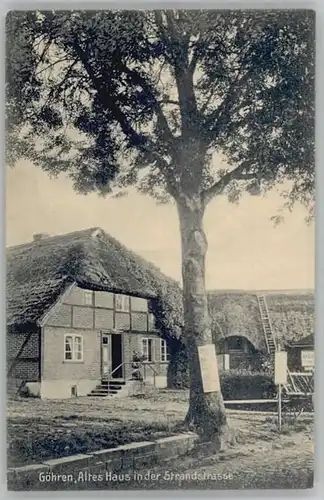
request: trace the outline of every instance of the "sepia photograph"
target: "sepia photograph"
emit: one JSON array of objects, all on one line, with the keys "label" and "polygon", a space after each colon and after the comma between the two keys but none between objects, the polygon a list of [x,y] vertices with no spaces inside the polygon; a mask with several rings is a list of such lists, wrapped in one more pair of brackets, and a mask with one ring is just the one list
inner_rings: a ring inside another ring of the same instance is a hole
[{"label": "sepia photograph", "polygon": [[6,16],[5,30],[6,307],[6,362],[7,490],[13,491],[174,490],[211,490],[310,489],[314,487],[315,266],[315,11],[303,9],[147,10],[106,10],[12,10]]}]

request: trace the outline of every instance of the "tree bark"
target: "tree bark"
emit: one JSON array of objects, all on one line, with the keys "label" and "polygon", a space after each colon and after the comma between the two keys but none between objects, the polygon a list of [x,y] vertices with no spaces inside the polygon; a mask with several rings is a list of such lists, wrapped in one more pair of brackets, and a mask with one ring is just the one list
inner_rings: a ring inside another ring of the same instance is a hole
[{"label": "tree bark", "polygon": [[189,408],[186,418],[187,424],[197,432],[204,441],[214,443],[218,449],[226,444],[228,437],[228,428],[224,404],[221,392],[204,392],[198,352],[198,347],[212,344],[212,334],[205,283],[205,261],[207,249],[207,242],[203,227],[203,219],[205,206],[201,198],[197,197],[183,197],[177,204],[180,224],[182,251],[183,301],[184,309],[184,340],[186,345],[188,356],[190,383],[190,397]]}]

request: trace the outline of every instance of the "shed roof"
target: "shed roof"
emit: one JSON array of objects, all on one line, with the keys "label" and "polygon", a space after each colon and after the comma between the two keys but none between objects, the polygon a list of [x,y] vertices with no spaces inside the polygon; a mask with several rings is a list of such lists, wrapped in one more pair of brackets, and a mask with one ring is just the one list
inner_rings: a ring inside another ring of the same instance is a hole
[{"label": "shed roof", "polygon": [[314,347],[314,334],[311,334],[298,340],[290,344],[290,347],[294,348],[309,347]]}]

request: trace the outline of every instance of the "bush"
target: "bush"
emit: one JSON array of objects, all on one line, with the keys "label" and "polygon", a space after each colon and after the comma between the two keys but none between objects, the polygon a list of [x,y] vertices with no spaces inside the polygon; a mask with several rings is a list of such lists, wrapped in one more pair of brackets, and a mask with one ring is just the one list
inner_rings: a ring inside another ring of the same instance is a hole
[{"label": "bush", "polygon": [[265,373],[258,373],[242,370],[230,370],[228,371],[224,371],[220,373],[220,378],[221,388],[224,400],[265,399],[271,399],[275,397],[276,393],[276,387],[272,377]]}]

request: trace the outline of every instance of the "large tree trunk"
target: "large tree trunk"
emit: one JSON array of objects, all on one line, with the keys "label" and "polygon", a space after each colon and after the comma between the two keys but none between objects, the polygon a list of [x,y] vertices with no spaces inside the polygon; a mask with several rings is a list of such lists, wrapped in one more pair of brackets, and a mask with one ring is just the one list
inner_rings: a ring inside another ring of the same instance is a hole
[{"label": "large tree trunk", "polygon": [[189,366],[190,386],[190,400],[188,413],[186,419],[191,428],[198,432],[203,440],[214,443],[218,448],[223,446],[228,438],[228,428],[224,404],[220,388],[214,392],[204,392],[198,348],[208,344],[212,350],[214,348],[212,339],[211,322],[208,309],[207,295],[205,285],[205,260],[207,249],[207,242],[203,228],[204,207],[199,197],[186,198],[177,204],[180,223],[182,251],[183,302],[184,306],[184,339],[187,349]]}]

